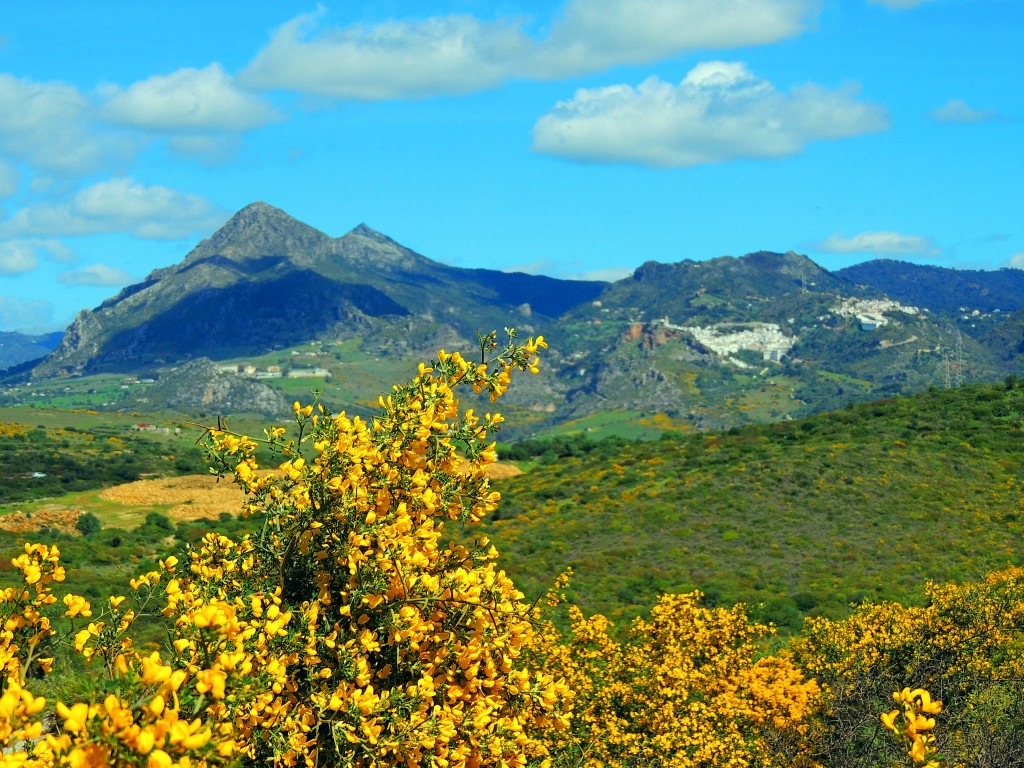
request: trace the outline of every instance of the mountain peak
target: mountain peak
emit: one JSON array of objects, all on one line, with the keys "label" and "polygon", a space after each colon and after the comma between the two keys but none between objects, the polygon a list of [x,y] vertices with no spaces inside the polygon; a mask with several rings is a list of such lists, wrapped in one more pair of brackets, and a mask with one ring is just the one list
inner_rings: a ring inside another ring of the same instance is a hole
[{"label": "mountain peak", "polygon": [[360,224],[336,241],[342,253],[360,265],[372,265],[376,268],[413,270],[434,265],[430,260],[401,245],[389,237],[371,228],[364,223]]},{"label": "mountain peak", "polygon": [[360,224],[338,240],[351,240],[355,238],[364,238],[372,241],[378,244],[400,248],[404,248],[391,238],[384,234],[370,227],[364,223]]},{"label": "mountain peak", "polygon": [[295,252],[302,254],[330,250],[332,239],[324,233],[294,218],[284,211],[261,201],[257,201],[246,206],[233,215],[218,231],[201,243],[185,260],[189,263],[215,255],[244,260],[269,256],[278,256]]},{"label": "mountain peak", "polygon": [[256,201],[244,207],[232,216],[225,225],[212,236],[211,240],[223,234],[236,234],[241,231],[256,229],[276,229],[297,227],[312,230],[313,228],[297,220],[284,211],[278,208],[261,201]]},{"label": "mountain peak", "polygon": [[284,211],[263,201],[255,201],[241,208],[236,214],[236,216],[251,214],[282,214],[288,216]]}]

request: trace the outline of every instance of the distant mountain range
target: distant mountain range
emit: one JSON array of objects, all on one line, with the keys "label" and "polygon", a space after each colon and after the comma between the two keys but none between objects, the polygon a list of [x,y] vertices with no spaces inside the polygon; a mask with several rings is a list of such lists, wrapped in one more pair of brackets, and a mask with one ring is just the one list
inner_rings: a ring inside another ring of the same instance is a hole
[{"label": "distant mountain range", "polygon": [[60,332],[36,335],[26,334],[15,332],[0,332],[0,371],[25,362],[38,359],[48,354],[58,345],[64,334]]},{"label": "distant mountain range", "polygon": [[[364,404],[389,384],[375,375],[356,377],[361,365],[409,362],[431,355],[439,347],[473,349],[477,332],[512,327],[550,339],[549,373],[519,389],[510,404],[532,428],[613,411],[635,411],[638,419],[658,412],[702,428],[787,418],[875,397],[1020,373],[1024,352],[1024,271],[972,272],[885,261],[829,272],[801,254],[768,252],[670,264],[647,262],[627,278],[610,284],[449,266],[425,258],[364,225],[335,239],[264,203],[253,203],[175,265],[157,271],[90,311],[81,311],[52,352],[8,371],[8,380],[48,380],[113,373],[154,377],[193,358],[236,361],[302,349],[310,364],[337,375],[339,407]],[[191,398],[180,397],[152,405],[182,409]],[[205,391],[217,390],[189,375]]]}]

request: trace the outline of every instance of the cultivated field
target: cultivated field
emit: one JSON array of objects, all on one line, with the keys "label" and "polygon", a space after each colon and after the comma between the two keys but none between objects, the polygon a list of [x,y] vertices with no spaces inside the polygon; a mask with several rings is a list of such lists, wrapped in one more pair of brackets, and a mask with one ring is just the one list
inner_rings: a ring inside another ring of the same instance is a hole
[{"label": "cultivated field", "polygon": [[210,475],[190,475],[181,477],[145,479],[108,488],[99,493],[100,499],[133,509],[142,508],[167,507],[165,514],[174,521],[208,519],[216,519],[223,511],[235,515],[240,509],[244,496],[241,490],[226,478],[218,479]]}]

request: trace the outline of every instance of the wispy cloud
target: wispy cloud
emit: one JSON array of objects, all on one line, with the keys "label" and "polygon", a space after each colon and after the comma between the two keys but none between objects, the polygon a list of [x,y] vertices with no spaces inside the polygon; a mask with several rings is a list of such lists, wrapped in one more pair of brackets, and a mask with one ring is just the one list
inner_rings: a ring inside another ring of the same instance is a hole
[{"label": "wispy cloud", "polygon": [[75,261],[75,256],[72,250],[58,240],[30,238],[10,240],[0,242],[0,275],[14,275],[27,273],[33,270],[38,266],[41,259],[46,259],[50,261],[69,263]]},{"label": "wispy cloud", "polygon": [[0,159],[0,199],[11,197],[16,194],[21,184],[21,174],[15,165]]},{"label": "wispy cloud", "polygon": [[243,133],[283,118],[263,97],[243,90],[216,62],[202,69],[184,68],[167,75],[154,76],[125,87],[111,84],[102,85],[95,93],[84,93],[68,83],[40,82],[0,73],[0,191],[0,199],[14,195],[20,185],[23,172],[36,185],[40,178],[76,179],[100,173],[122,174],[128,171],[142,148],[164,139],[175,154],[188,155],[208,164],[216,164],[233,157]]},{"label": "wispy cloud", "polygon": [[102,264],[93,264],[80,269],[61,273],[56,277],[59,282],[70,285],[85,286],[104,286],[119,287],[132,283],[135,279],[125,271]]},{"label": "wispy cloud", "polygon": [[1016,252],[1007,261],[1004,266],[1012,268],[1024,270],[1024,252]]},{"label": "wispy cloud", "polygon": [[700,49],[726,49],[774,43],[804,32],[816,5],[805,0],[570,0],[562,18],[554,24],[550,36],[540,45],[534,66],[540,76],[557,77],[600,71],[615,65],[650,63]]},{"label": "wispy cloud", "polygon": [[461,94],[495,87],[510,78],[554,79],[600,71],[616,65],[649,63],[706,47],[731,48],[775,42],[801,33],[806,27],[816,5],[810,0],[572,0],[544,38],[529,35],[523,19],[502,18],[491,22],[464,15],[441,16],[420,20],[321,28],[322,13],[302,15],[282,25],[239,77],[242,84],[259,89],[282,89],[339,99],[374,100]]},{"label": "wispy cloud", "polygon": [[971,108],[963,100],[953,99],[943,106],[931,112],[929,116],[940,122],[948,123],[981,122],[999,119],[998,113],[992,110],[982,110]]},{"label": "wispy cloud", "polygon": [[41,203],[23,208],[6,221],[0,223],[0,236],[19,236],[41,234],[56,236],[69,236],[111,232],[125,232],[144,239],[176,239],[208,231],[224,221],[226,215],[204,198],[160,186],[145,186],[129,178],[120,177],[100,182],[78,191],[67,201]]},{"label": "wispy cloud", "polygon": [[125,163],[137,151],[137,143],[114,131],[96,129],[94,104],[73,86],[54,82],[41,83],[0,73],[0,153],[23,160],[46,172],[79,175]]},{"label": "wispy cloud", "polygon": [[612,267],[608,268],[588,270],[578,273],[571,278],[573,279],[612,282],[624,279],[632,275],[635,270],[629,267]]},{"label": "wispy cloud", "polygon": [[6,296],[0,296],[0,327],[7,329],[30,333],[44,332],[52,329],[53,323],[53,305],[49,302],[41,300],[27,300],[16,297]]},{"label": "wispy cloud", "polygon": [[172,153],[193,159],[206,166],[220,166],[228,164],[234,161],[243,142],[239,134],[222,134],[218,135],[186,135],[169,137],[167,146]]},{"label": "wispy cloud", "polygon": [[836,234],[813,246],[812,249],[824,253],[849,254],[872,254],[878,256],[933,257],[942,252],[928,238],[889,231],[864,232],[851,237]]},{"label": "wispy cloud", "polygon": [[542,275],[564,279],[577,280],[588,280],[612,282],[625,278],[633,273],[633,268],[620,266],[595,269],[587,269],[583,262],[577,261],[554,261],[547,259],[542,259],[536,261],[504,268],[504,272],[521,272],[534,275]]},{"label": "wispy cloud", "polygon": [[124,89],[109,85],[101,91],[106,99],[100,111],[102,118],[115,123],[149,131],[173,132],[242,131],[261,126],[281,117],[265,100],[240,89],[217,62],[202,69],[184,68],[167,75],[157,75],[135,83]]},{"label": "wispy cloud", "polygon": [[0,275],[18,275],[34,270],[38,265],[37,250],[25,241],[9,241],[0,243]]},{"label": "wispy cloud", "polygon": [[530,55],[534,45],[515,21],[486,22],[467,16],[446,16],[417,21],[391,21],[370,27],[358,25],[327,30],[317,34],[318,15],[302,15],[279,28],[268,45],[240,75],[241,82],[262,89],[284,89],[340,99],[377,100],[459,94],[495,87],[515,71],[517,62]]},{"label": "wispy cloud", "polygon": [[910,9],[932,1],[930,0],[869,0],[869,4],[881,5],[894,10]]},{"label": "wispy cloud", "polygon": [[747,158],[777,158],[801,153],[808,142],[878,132],[890,127],[886,108],[857,100],[853,85],[834,92],[810,83],[783,94],[769,82],[753,75],[742,63],[711,61],[695,66],[678,86],[652,76],[638,86],[620,85],[577,91],[571,100],[563,101],[536,123],[533,134],[535,151],[576,160],[609,163],[630,163],[656,167],[682,167]]}]

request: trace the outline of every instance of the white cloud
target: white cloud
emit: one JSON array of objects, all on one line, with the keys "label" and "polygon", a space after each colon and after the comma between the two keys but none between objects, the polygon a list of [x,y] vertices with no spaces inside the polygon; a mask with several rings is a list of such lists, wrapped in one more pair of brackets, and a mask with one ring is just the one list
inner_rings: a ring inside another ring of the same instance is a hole
[{"label": "white cloud", "polygon": [[964,101],[955,99],[950,101],[942,107],[932,111],[930,114],[933,119],[943,123],[977,122],[993,120],[999,117],[995,111],[989,110],[979,110],[969,107]]},{"label": "white cloud", "polygon": [[34,235],[70,236],[109,232],[124,232],[143,239],[176,239],[207,231],[224,222],[225,214],[203,198],[161,186],[144,186],[131,179],[122,177],[99,182],[76,193],[67,202],[45,203],[25,207],[0,224],[0,236]]},{"label": "white cloud", "polygon": [[48,239],[28,238],[0,242],[0,275],[10,275],[21,274],[31,271],[37,267],[40,260],[44,258],[50,261],[68,263],[75,261],[75,255],[72,250],[58,240]]},{"label": "white cloud", "polygon": [[238,78],[240,83],[262,89],[284,89],[341,99],[373,100],[459,94],[495,87],[508,78],[553,79],[603,70],[613,65],[647,63],[706,47],[727,48],[775,42],[802,32],[816,3],[811,0],[572,0],[545,39],[528,36],[520,19],[485,21],[469,16],[451,15],[418,20],[318,29],[320,14],[302,15],[283,25]]},{"label": "white cloud", "polygon": [[609,268],[588,270],[573,276],[572,279],[613,282],[624,279],[632,275],[635,269],[626,267],[611,267]]},{"label": "white cloud", "polygon": [[555,24],[551,36],[537,53],[542,73],[552,77],[596,71],[619,64],[643,64],[695,50],[713,48],[723,49],[777,42],[800,33],[805,29],[815,3],[804,0],[570,0],[562,20]]},{"label": "white cloud", "polygon": [[96,113],[93,104],[74,87],[63,83],[40,83],[0,73],[0,152],[22,159],[43,170],[63,174],[82,174],[100,169],[112,162],[123,162],[132,156],[136,148],[133,142],[112,132],[99,133],[91,126]]},{"label": "white cloud", "polygon": [[932,0],[869,0],[870,4],[882,5],[890,9],[896,10],[914,8]]},{"label": "white cloud", "polygon": [[26,300],[18,297],[0,296],[0,329],[11,331],[19,331],[29,333],[37,333],[52,330],[53,304],[40,300]]},{"label": "white cloud", "polygon": [[36,248],[28,241],[8,241],[0,243],[0,275],[18,275],[34,270],[38,265],[38,258]]},{"label": "white cloud", "polygon": [[1,159],[0,160],[0,199],[11,197],[16,194],[21,184],[21,174],[16,166]]},{"label": "white cloud", "polygon": [[265,100],[241,90],[217,62],[202,69],[184,68],[167,75],[157,75],[135,83],[123,90],[108,86],[103,93],[108,97],[101,109],[101,116],[114,123],[150,131],[242,131],[261,126],[280,117]]},{"label": "white cloud", "polygon": [[70,285],[85,286],[113,286],[120,287],[134,282],[134,278],[124,271],[101,264],[93,264],[81,269],[62,273],[56,277],[59,282]]},{"label": "white cloud", "polygon": [[869,253],[878,256],[885,255],[911,257],[930,257],[938,255],[941,251],[933,245],[927,237],[909,235],[888,231],[862,233],[851,237],[845,237],[841,235],[833,235],[813,247],[816,251],[827,253]]},{"label": "white cloud", "polygon": [[543,275],[562,279],[600,281],[612,282],[630,276],[634,270],[627,267],[614,267],[595,269],[583,269],[583,262],[575,261],[566,262],[561,260],[557,262],[547,259],[542,259],[536,261],[504,268],[503,271],[511,273],[520,272],[533,275]]},{"label": "white cloud", "polygon": [[37,249],[40,254],[50,261],[60,263],[73,263],[78,259],[73,250],[57,239],[32,239],[27,241],[33,244]]},{"label": "white cloud", "polygon": [[850,85],[834,92],[810,83],[783,95],[772,84],[753,75],[743,64],[713,61],[696,65],[678,86],[651,77],[635,88],[624,85],[578,90],[571,100],[563,101],[536,123],[533,132],[535,151],[582,161],[637,164],[655,167],[681,167],[746,158],[776,158],[800,153],[810,141],[841,138],[886,130],[890,122],[885,107],[855,100],[856,89]]},{"label": "white cloud", "polygon": [[241,90],[216,62],[202,69],[184,68],[168,75],[154,76],[124,88],[113,85],[102,86],[96,94],[84,94],[72,85],[59,82],[37,82],[0,73],[0,155],[7,157],[0,161],[0,199],[13,195],[21,183],[16,164],[23,164],[32,186],[42,177],[79,177],[97,172],[124,173],[139,150],[159,134],[168,140],[170,151],[194,157],[207,164],[220,164],[234,157],[240,133],[282,118],[263,98]]},{"label": "white cloud", "polygon": [[303,15],[278,28],[271,41],[239,76],[239,82],[263,89],[286,89],[342,99],[373,100],[466,93],[498,85],[515,70],[516,63],[529,55],[533,45],[514,21],[484,22],[468,16],[446,16],[417,21],[391,21],[368,27],[360,25],[333,29],[314,36],[317,15]]},{"label": "white cloud", "polygon": [[1024,252],[1017,252],[1009,258],[1004,266],[1012,268],[1024,270]]}]

